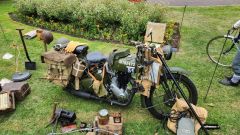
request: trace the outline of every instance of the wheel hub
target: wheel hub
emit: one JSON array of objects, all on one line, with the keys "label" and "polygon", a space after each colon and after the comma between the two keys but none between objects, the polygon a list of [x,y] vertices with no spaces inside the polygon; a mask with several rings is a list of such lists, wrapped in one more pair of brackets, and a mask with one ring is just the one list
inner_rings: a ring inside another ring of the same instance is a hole
[{"label": "wheel hub", "polygon": [[163,101],[164,99],[164,104],[169,107],[172,107],[173,106],[175,102],[175,98],[170,96],[167,94],[165,94],[164,97]]}]

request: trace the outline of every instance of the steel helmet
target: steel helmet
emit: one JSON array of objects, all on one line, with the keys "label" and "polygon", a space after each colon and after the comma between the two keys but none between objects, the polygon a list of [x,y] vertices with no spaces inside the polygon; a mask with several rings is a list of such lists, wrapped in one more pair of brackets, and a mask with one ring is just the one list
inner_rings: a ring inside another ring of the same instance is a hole
[{"label": "steel helmet", "polygon": [[44,30],[41,35],[41,39],[42,39],[44,43],[49,44],[53,41],[53,36],[51,32],[49,31]]}]

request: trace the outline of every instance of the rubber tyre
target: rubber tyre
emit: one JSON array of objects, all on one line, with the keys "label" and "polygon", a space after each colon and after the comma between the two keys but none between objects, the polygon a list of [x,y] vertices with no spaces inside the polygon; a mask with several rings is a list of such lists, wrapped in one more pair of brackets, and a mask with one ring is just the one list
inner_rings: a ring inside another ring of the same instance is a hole
[{"label": "rubber tyre", "polygon": [[[173,73],[174,78],[180,83],[181,83],[185,86],[186,86],[188,92],[189,98],[188,96],[189,101],[195,105],[197,104],[198,96],[197,90],[193,82],[187,77],[186,76],[175,73]],[[164,112],[163,110],[159,110],[159,112],[155,107],[151,107],[154,106],[153,101],[152,103],[152,99],[154,92],[157,89],[151,89],[149,98],[145,96],[142,96],[144,100],[145,105],[150,113],[156,118],[160,120],[162,120],[166,118],[167,117],[167,113],[170,113],[168,112]],[[167,80],[172,80],[170,76],[171,75],[167,75]],[[168,108],[171,109],[171,107]],[[181,81],[180,79],[181,76]],[[160,84],[161,86],[161,83]]]},{"label": "rubber tyre", "polygon": [[[231,67],[232,65],[232,63],[226,64],[220,62],[222,61],[218,62],[218,58],[213,58],[215,57],[211,56],[210,51],[210,47],[214,45],[212,45],[215,41],[216,43],[218,39],[220,43],[222,43],[219,45],[223,45],[226,38],[227,37],[222,36],[217,36],[213,38],[208,42],[208,43],[206,47],[206,51],[209,58],[212,62],[224,67]],[[216,50],[218,49],[217,48],[213,49],[218,51],[219,52],[217,57],[219,57],[221,50],[221,49]],[[227,38],[231,41],[232,44],[232,38],[228,37]],[[232,54],[236,54],[234,51]],[[231,60],[232,60],[234,56],[232,56]],[[218,46],[221,48],[222,48],[222,46]],[[221,40],[223,41],[220,42],[220,40]],[[233,51],[232,49],[231,51]]]}]

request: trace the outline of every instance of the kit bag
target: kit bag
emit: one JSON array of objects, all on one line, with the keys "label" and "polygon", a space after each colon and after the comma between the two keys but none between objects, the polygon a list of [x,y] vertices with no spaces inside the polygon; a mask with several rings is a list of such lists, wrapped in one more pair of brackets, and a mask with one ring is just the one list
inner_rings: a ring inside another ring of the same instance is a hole
[{"label": "kit bag", "polygon": [[31,89],[28,83],[26,82],[10,82],[12,83],[7,83],[3,86],[2,91],[5,92],[13,92],[15,96],[16,100],[20,101],[22,100],[30,93]]},{"label": "kit bag", "polygon": [[15,110],[15,100],[14,93],[12,92],[1,92],[0,95],[0,113],[5,113]]},{"label": "kit bag", "polygon": [[72,73],[73,76],[75,76],[75,90],[79,90],[80,88],[80,84],[79,86],[80,82],[80,78],[81,78],[83,74],[85,69],[86,69],[86,67],[83,61],[79,61],[78,58],[73,66]]},{"label": "kit bag", "polygon": [[47,52],[42,55],[44,59],[44,61],[48,66],[47,75],[46,79],[47,79],[55,83],[56,84],[63,86],[66,86],[69,82],[70,77],[73,63],[76,61],[76,57],[74,54],[61,52],[59,51],[50,51],[48,52]]},{"label": "kit bag", "polygon": [[81,78],[83,74],[85,69],[86,69],[86,67],[83,61],[79,61],[78,58],[73,66],[72,75],[76,77]]},{"label": "kit bag", "polygon": [[92,89],[93,87],[94,92],[98,97],[102,97],[107,96],[108,93],[107,90],[106,90],[104,85],[103,82],[105,74],[106,70],[105,72],[106,68],[105,70],[105,64],[103,67],[102,76],[101,80],[98,80],[92,73],[88,71],[88,75],[93,79]]}]

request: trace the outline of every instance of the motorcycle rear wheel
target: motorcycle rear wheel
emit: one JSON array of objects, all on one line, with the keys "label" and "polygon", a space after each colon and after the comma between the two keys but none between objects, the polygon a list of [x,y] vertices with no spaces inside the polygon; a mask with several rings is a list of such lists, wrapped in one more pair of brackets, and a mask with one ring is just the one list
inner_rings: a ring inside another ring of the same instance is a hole
[{"label": "motorcycle rear wheel", "polygon": [[[175,96],[169,96],[167,93],[166,88],[164,88],[164,84],[165,85],[163,81],[160,82],[160,84],[159,88],[152,88],[150,92],[150,96],[148,97],[144,96],[144,102],[146,107],[151,114],[156,118],[160,120],[162,120],[166,118],[170,112],[173,105],[174,105],[175,101],[175,97],[181,98],[181,95],[179,91],[173,83],[173,79],[169,76],[171,75],[166,75],[166,81],[169,87],[169,88]],[[173,73],[174,78],[175,78],[179,85],[181,87],[189,101],[195,105],[197,104],[198,97],[197,90],[194,84],[189,78],[184,75]]]}]

